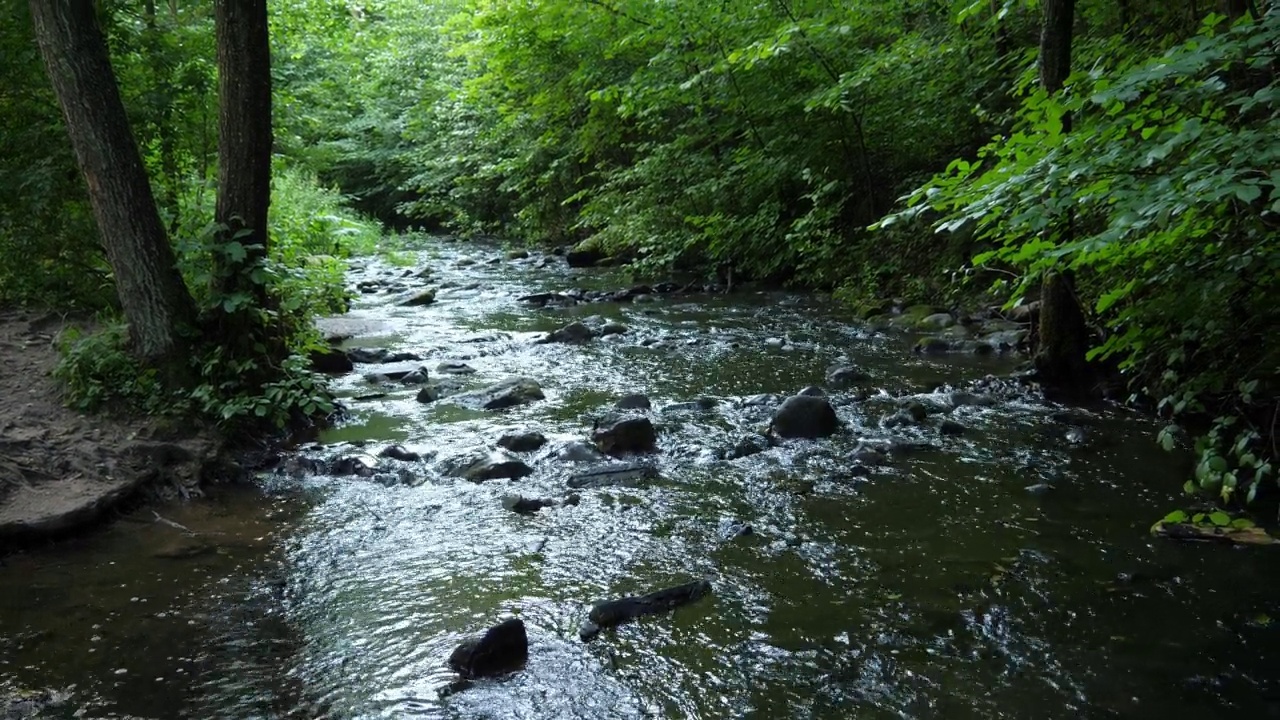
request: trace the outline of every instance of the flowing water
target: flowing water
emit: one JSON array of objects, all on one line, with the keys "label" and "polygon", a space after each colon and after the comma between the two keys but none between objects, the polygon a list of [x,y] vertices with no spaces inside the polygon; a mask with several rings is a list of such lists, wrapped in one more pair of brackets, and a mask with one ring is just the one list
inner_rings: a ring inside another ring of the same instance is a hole
[{"label": "flowing water", "polygon": [[[1114,409],[1060,408],[982,378],[1014,369],[1014,359],[915,356],[909,337],[872,331],[820,297],[775,292],[660,296],[645,302],[539,309],[516,301],[527,293],[571,287],[624,287],[616,273],[505,261],[497,249],[432,242],[411,253],[361,261],[350,280],[384,279],[393,290],[364,295],[341,323],[361,335],[347,344],[416,352],[432,372],[441,361],[463,361],[477,371],[461,378],[470,388],[521,375],[540,381],[547,399],[496,413],[416,400],[417,388],[367,382],[371,365],[337,381],[351,417],[300,453],[322,458],[377,452],[394,443],[425,455],[420,462],[379,461],[395,480],[268,473],[254,486],[220,489],[209,501],[156,509],[145,508],[86,538],[8,556],[0,567],[0,693],[54,688],[58,700],[41,717],[220,718],[1040,718],[1279,717],[1280,559],[1270,550],[1185,545],[1150,538],[1147,527],[1175,504],[1186,460],[1157,450],[1149,422]],[[554,457],[566,442],[583,439],[616,398],[635,391],[649,395],[659,433],[661,478],[647,486],[581,490],[581,502],[520,515],[503,508],[504,495],[563,498],[573,465]],[[816,383],[842,355],[872,374],[860,392],[831,393],[847,431],[829,440],[791,441],[747,458],[721,460],[722,451],[769,421],[768,393],[787,395]],[[459,641],[511,615],[525,620],[531,653],[524,671],[450,694],[446,659]],[[668,615],[646,617],[583,643],[576,631],[593,602],[700,579],[712,582],[714,595]],[[539,429],[551,442],[524,458],[536,471],[524,479],[475,483],[447,475],[450,460],[492,448],[504,431]],[[884,430],[878,422],[908,393],[936,407],[955,389],[999,397],[995,406],[962,406],[947,414],[968,428],[958,437],[940,435],[936,416],[919,425]],[[548,330],[596,314],[630,331],[582,345],[534,344]],[[888,461],[855,467],[848,458],[861,441],[898,444]],[[426,284],[440,288],[435,305],[405,308],[396,302]],[[412,277],[420,266],[435,271],[429,283]]]}]

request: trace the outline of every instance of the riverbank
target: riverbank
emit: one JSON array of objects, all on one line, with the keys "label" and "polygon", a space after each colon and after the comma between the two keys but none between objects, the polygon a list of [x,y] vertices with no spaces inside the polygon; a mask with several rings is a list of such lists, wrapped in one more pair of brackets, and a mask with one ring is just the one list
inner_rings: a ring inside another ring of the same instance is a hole
[{"label": "riverbank", "polygon": [[100,415],[88,416],[67,408],[51,372],[60,360],[55,341],[63,330],[88,323],[52,312],[11,310],[0,312],[0,344],[6,361],[0,365],[0,547],[64,535],[99,521],[121,503],[141,493],[186,496],[199,495],[201,484],[219,473],[223,449],[216,435],[203,429],[137,417]]}]

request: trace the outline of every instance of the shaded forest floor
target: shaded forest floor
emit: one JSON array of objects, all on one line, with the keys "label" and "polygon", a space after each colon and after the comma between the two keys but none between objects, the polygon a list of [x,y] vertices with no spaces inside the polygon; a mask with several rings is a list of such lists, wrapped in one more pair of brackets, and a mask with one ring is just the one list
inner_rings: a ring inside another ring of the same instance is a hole
[{"label": "shaded forest floor", "polygon": [[115,506],[145,489],[168,493],[198,494],[200,483],[216,470],[221,444],[213,434],[198,428],[179,428],[147,418],[116,415],[86,415],[65,407],[60,389],[51,374],[59,359],[55,338],[68,326],[86,324],[56,313],[21,310],[4,310],[0,312],[0,348],[5,362],[0,363],[0,545],[58,535],[98,521]]}]

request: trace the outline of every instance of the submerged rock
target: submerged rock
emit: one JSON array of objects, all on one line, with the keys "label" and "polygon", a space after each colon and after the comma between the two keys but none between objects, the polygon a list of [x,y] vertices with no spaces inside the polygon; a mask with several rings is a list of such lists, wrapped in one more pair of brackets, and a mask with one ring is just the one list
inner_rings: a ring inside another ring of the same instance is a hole
[{"label": "submerged rock", "polygon": [[599,329],[599,333],[602,337],[606,336],[622,334],[629,332],[629,328],[621,323],[611,322],[604,325]]},{"label": "submerged rock", "polygon": [[615,463],[597,467],[572,475],[567,482],[568,487],[575,489],[587,489],[616,486],[636,487],[659,477],[658,469],[650,465],[635,463]]},{"label": "submerged rock", "polygon": [[636,415],[624,415],[606,419],[599,423],[593,431],[592,439],[598,449],[605,454],[616,456],[631,453],[647,453],[656,451],[657,433],[652,423],[647,417]]},{"label": "submerged rock", "polygon": [[725,455],[726,459],[735,459],[742,458],[761,453],[767,451],[770,447],[770,443],[767,437],[755,433],[742,436],[733,447]]},{"label": "submerged rock", "polygon": [[376,472],[377,463],[376,459],[366,456],[343,456],[330,463],[326,469],[328,474],[337,477],[347,476],[372,477]]},{"label": "submerged rock", "polygon": [[646,615],[671,612],[678,608],[695,602],[712,593],[712,585],[707,581],[701,580],[639,596],[630,596],[615,600],[595,604],[589,614],[588,619],[579,629],[579,636],[585,641],[594,638],[602,629],[613,627]]},{"label": "submerged rock", "polygon": [[537,306],[556,305],[574,305],[576,301],[574,297],[561,293],[547,292],[545,293],[535,293],[517,298],[517,302],[522,302]]},{"label": "submerged rock", "polygon": [[456,375],[467,374],[472,374],[476,372],[475,368],[461,361],[445,361],[437,364],[436,372],[443,374],[452,374]]},{"label": "submerged rock", "polygon": [[520,495],[509,495],[503,498],[502,503],[504,508],[513,512],[520,514],[533,514],[545,507],[553,507],[558,504],[555,500],[543,498],[526,498]]},{"label": "submerged rock", "polygon": [[352,348],[346,352],[352,362],[366,364],[380,364],[409,362],[422,360],[420,356],[411,352],[394,352],[385,348]]},{"label": "submerged rock", "polygon": [[956,324],[955,318],[950,313],[934,313],[921,318],[917,323],[917,327],[924,329],[935,329],[940,330],[950,328]]},{"label": "submerged rock", "polygon": [[375,372],[365,373],[364,378],[367,382],[376,383],[391,381],[398,381],[406,383],[422,382],[427,379],[427,367],[413,361],[382,365]]},{"label": "submerged rock", "polygon": [[928,415],[928,409],[922,403],[917,400],[909,400],[903,406],[903,411],[907,413],[915,423],[923,422]]},{"label": "submerged rock", "polygon": [[413,462],[421,459],[421,455],[415,452],[410,451],[399,445],[392,445],[382,450],[378,456],[408,462]]},{"label": "submerged rock", "polygon": [[865,372],[851,365],[837,365],[830,368],[825,377],[825,382],[829,385],[835,387],[843,387],[865,381],[869,380],[870,376]]},{"label": "submerged rock", "polygon": [[773,433],[784,438],[819,438],[834,434],[841,425],[834,409],[827,398],[808,395],[797,395],[786,399],[773,414],[770,426]]},{"label": "submerged rock", "polygon": [[698,413],[703,413],[716,410],[719,406],[720,401],[716,398],[708,396],[703,396],[691,401],[671,404],[662,409],[663,414]]},{"label": "submerged rock", "polygon": [[515,671],[524,667],[528,657],[528,641],[526,629],[522,620],[515,618],[503,622],[487,630],[483,635],[466,640],[455,649],[449,659],[449,667],[465,678],[490,677]]},{"label": "submerged rock", "polygon": [[915,353],[926,355],[968,354],[975,355],[989,355],[995,353],[995,348],[990,344],[981,340],[947,338],[943,337],[926,337],[917,342],[914,348]]},{"label": "submerged rock", "polygon": [[969,392],[958,391],[950,393],[946,398],[951,407],[956,408],[968,406],[987,407],[998,405],[998,399],[990,395],[982,395]]},{"label": "submerged rock", "polygon": [[647,410],[651,408],[651,401],[647,396],[638,393],[634,393],[623,396],[615,402],[614,407],[619,410]]},{"label": "submerged rock", "polygon": [[537,381],[527,377],[514,377],[479,390],[463,393],[453,397],[452,401],[464,406],[493,410],[503,409],[544,399],[545,395]]},{"label": "submerged rock", "polygon": [[597,462],[603,460],[607,457],[601,453],[592,445],[584,441],[573,441],[564,445],[556,455],[556,459],[562,462]]}]

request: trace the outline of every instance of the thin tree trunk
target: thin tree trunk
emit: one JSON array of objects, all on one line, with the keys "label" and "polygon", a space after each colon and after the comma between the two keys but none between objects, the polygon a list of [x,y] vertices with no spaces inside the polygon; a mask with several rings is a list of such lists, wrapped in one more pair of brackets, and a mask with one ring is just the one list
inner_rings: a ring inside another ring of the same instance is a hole
[{"label": "thin tree trunk", "polygon": [[[1075,394],[1085,391],[1089,378],[1086,356],[1089,344],[1088,329],[1075,292],[1073,275],[1068,271],[1052,271],[1045,277],[1041,291],[1041,317],[1035,363],[1041,382],[1047,387]],[[1051,94],[1059,93],[1070,73],[1075,0],[1045,0],[1039,51],[1039,70],[1041,85]],[[1074,232],[1074,216],[1069,210],[1061,222],[1061,242],[1071,242]],[[1069,114],[1063,117],[1063,132],[1071,131],[1071,118]]]},{"label": "thin tree trunk", "polygon": [[81,172],[86,181],[95,218],[116,282],[116,287],[129,327],[134,354],[153,365],[175,357],[182,346],[181,329],[195,325],[195,305],[179,273],[156,206],[152,191],[121,100],[105,42],[92,0],[30,0],[31,17],[42,56],[60,105]]},{"label": "thin tree trunk", "polygon": [[219,272],[222,292],[250,291],[259,305],[266,300],[263,286],[249,282],[242,271],[266,255],[268,240],[267,225],[270,196],[272,134],[271,116],[272,108],[268,19],[266,0],[215,0],[219,100],[220,104],[218,147],[219,163],[215,220],[226,228],[221,239],[225,242],[236,241],[250,248],[243,261],[227,263]]}]

